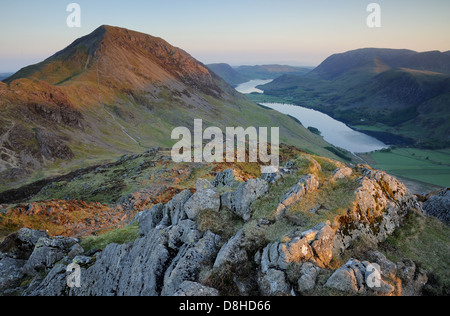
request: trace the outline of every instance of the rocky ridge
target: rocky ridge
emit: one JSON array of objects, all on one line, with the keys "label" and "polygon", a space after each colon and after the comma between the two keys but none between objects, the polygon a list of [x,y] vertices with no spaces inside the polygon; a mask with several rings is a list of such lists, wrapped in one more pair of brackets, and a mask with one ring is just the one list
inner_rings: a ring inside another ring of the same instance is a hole
[{"label": "rocky ridge", "polygon": [[[350,295],[419,295],[427,282],[427,274],[412,262],[392,263],[379,252],[369,253],[364,260],[352,259],[337,268],[336,263],[357,240],[368,240],[378,243],[384,241],[399,226],[410,209],[421,207],[403,184],[385,173],[361,166],[351,169],[346,167],[336,168],[332,181],[358,174],[354,201],[345,213],[337,215],[333,221],[321,222],[311,228],[297,226],[289,234],[281,234],[275,243],[260,236],[285,219],[274,209],[271,217],[256,219],[254,202],[266,195],[277,182],[269,183],[266,179],[282,179],[292,174],[291,164],[278,173],[242,182],[236,180],[231,169],[220,173],[213,182],[198,178],[196,192],[182,191],[166,204],[159,204],[138,214],[130,225],[139,225],[140,239],[124,244],[110,244],[104,250],[86,251],[79,245],[79,240],[66,237],[49,238],[45,233],[25,229],[9,237],[1,244],[0,273],[2,295],[20,294],[34,296],[74,295],[103,296],[117,295],[148,296],[173,296],[224,295],[228,294],[276,296],[307,295],[333,291]],[[301,176],[293,188],[289,188],[279,203],[288,209],[322,186],[322,178],[315,172]],[[241,223],[232,237],[225,239],[223,234],[201,227],[202,216],[206,211],[210,214],[232,213]],[[75,263],[81,268],[81,288],[69,288],[66,281],[71,272],[66,267]],[[321,166],[316,162],[314,170]]]}]

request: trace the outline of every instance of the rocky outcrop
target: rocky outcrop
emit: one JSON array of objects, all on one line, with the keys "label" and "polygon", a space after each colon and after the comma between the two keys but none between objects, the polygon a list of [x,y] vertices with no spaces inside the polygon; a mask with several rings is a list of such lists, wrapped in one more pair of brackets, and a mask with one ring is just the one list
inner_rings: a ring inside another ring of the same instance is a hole
[{"label": "rocky outcrop", "polygon": [[251,212],[250,205],[263,195],[269,190],[269,185],[265,180],[259,179],[252,179],[247,182],[240,184],[236,192],[234,193],[233,198],[234,212],[239,216],[245,221],[249,220],[251,216]]},{"label": "rocky outcrop", "polygon": [[27,228],[23,228],[17,232],[7,236],[4,240],[0,245],[0,252],[4,253],[7,256],[14,259],[27,260],[31,255],[35,249],[36,245],[41,238],[47,238],[49,237],[46,232],[40,231],[35,231]]},{"label": "rocky outcrop", "polygon": [[41,129],[36,129],[36,137],[40,150],[40,152],[44,158],[53,162],[57,160],[55,159],[68,160],[73,159],[75,156],[71,149],[67,146],[65,141],[60,137],[48,131]]},{"label": "rocky outcrop", "polygon": [[423,204],[423,209],[426,215],[436,217],[450,227],[450,189],[446,189],[431,197]]},{"label": "rocky outcrop", "polygon": [[375,171],[366,166],[359,166],[357,170],[365,176],[359,179],[360,187],[355,191],[356,199],[353,206],[349,208],[346,215],[340,217],[335,239],[333,253],[337,255],[340,254],[348,248],[353,241],[363,238],[378,243],[383,241],[398,228],[407,212],[413,208],[421,209],[421,207],[415,198],[407,192],[406,186],[393,177],[381,171]]},{"label": "rocky outcrop", "polygon": [[40,271],[45,270],[52,267],[55,263],[64,258],[72,249],[78,242],[79,240],[65,237],[57,237],[52,239],[43,237],[39,239],[39,240],[35,247],[33,252],[24,267],[24,271],[28,274],[34,276]]},{"label": "rocky outcrop", "polygon": [[[37,296],[71,295],[76,296],[173,296],[194,296],[219,295],[220,286],[215,290],[214,275],[225,277],[233,289],[242,295],[257,293],[264,296],[310,295],[327,289],[353,295],[362,294],[391,295],[402,290],[385,280],[402,280],[403,294],[414,295],[420,293],[427,280],[426,273],[409,262],[392,263],[379,252],[371,252],[361,261],[353,259],[337,270],[327,275],[327,281],[323,283],[323,274],[330,271],[333,259],[344,253],[354,240],[367,238],[376,242],[382,241],[398,227],[409,208],[420,207],[400,182],[384,173],[362,166],[354,172],[364,175],[358,179],[359,186],[355,192],[355,200],[346,213],[337,215],[334,221],[323,222],[308,230],[300,226],[273,242],[261,241],[258,236],[273,225],[279,225],[283,222],[263,218],[252,222],[252,204],[269,191],[270,183],[261,179],[254,179],[240,184],[231,171],[221,172],[213,182],[198,179],[195,194],[187,190],[175,195],[168,203],[155,205],[150,209],[138,213],[132,222],[139,225],[139,239],[122,245],[110,244],[102,251],[87,254],[78,244],[78,240],[60,237],[51,239],[45,233],[23,230],[7,238],[0,246],[4,254],[0,258],[0,277],[7,285],[0,290],[9,293],[17,293],[24,276],[31,278],[26,287],[21,289],[24,295]],[[200,230],[196,222],[200,214],[205,211],[218,213],[229,211],[244,225],[227,240],[209,230]],[[310,174],[303,177],[280,200],[286,208],[300,202],[305,195],[321,189],[317,176]],[[67,268],[74,264],[79,268],[82,287],[68,287],[67,279],[72,271]],[[339,174],[356,178],[353,173],[343,170],[335,172],[332,181],[341,181]]]},{"label": "rocky outcrop", "polygon": [[214,264],[214,268],[219,268],[226,264],[234,264],[238,265],[244,263],[249,260],[247,253],[241,245],[243,241],[243,230],[241,230],[234,236],[223,246],[218,254]]},{"label": "rocky outcrop", "polygon": [[7,237],[2,243],[0,247],[0,296],[7,295],[16,295],[25,289],[21,286],[24,279],[28,277],[34,277],[35,280],[41,277],[38,273],[46,274],[53,270],[56,263],[65,257],[72,257],[85,251],[77,244],[78,240],[70,238],[60,237],[51,239],[45,232],[23,229]]},{"label": "rocky outcrop", "polygon": [[[210,232],[201,233],[194,222],[188,219],[183,220],[172,226],[170,215],[166,218],[168,222],[164,223],[164,216],[160,223],[155,223],[150,211],[147,217],[142,215],[138,218],[141,230],[146,235],[132,243],[122,245],[112,244],[93,257],[80,260],[86,264],[80,264],[81,270],[81,288],[67,288],[66,283],[67,274],[64,266],[55,265],[46,278],[31,290],[26,295],[50,296],[57,295],[95,296],[125,295],[141,296],[174,295],[181,289],[184,281],[196,281],[201,268],[203,264],[212,264],[219,250],[220,237]],[[62,259],[67,265],[77,261],[78,257],[70,261],[67,257]],[[186,292],[185,288],[184,293],[192,293],[192,289]],[[153,224],[148,225],[147,220]]]},{"label": "rocky outcrop", "polygon": [[223,194],[220,198],[222,207],[225,207],[234,212],[234,213],[245,221],[249,220],[251,216],[251,208],[252,203],[268,192],[269,188],[268,182],[262,179],[250,179],[248,182],[239,184],[239,185],[236,191],[227,192]]}]

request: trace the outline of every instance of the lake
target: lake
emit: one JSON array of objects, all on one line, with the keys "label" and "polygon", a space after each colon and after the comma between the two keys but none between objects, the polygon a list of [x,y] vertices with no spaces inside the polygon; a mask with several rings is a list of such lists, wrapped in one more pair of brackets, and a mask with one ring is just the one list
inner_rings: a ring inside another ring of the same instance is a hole
[{"label": "lake", "polygon": [[[334,119],[328,115],[318,111],[291,104],[271,103],[261,103],[262,105],[273,109],[281,113],[289,115],[297,119],[306,127],[314,127],[318,129],[325,140],[332,145],[345,149],[353,153],[361,153],[370,152],[390,147],[375,138],[352,129],[345,124],[339,121]],[[255,87],[273,81],[271,80],[253,80],[240,85],[235,89],[239,92],[248,94],[253,92],[260,93],[264,92]]]},{"label": "lake", "polygon": [[257,86],[267,84],[273,81],[274,80],[261,80],[257,79],[259,80],[252,80],[248,82],[243,83],[237,86],[236,89],[239,92],[244,94],[259,93],[263,93],[265,92],[261,90],[256,88]]}]

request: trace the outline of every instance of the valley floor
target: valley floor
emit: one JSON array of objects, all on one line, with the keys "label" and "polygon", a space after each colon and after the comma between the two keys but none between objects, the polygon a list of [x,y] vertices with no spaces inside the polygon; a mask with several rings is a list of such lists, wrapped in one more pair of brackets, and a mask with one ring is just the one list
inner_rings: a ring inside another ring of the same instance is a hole
[{"label": "valley floor", "polygon": [[434,150],[427,150],[412,148],[395,148],[393,149],[380,151],[360,156],[375,168],[380,169],[397,176],[403,181],[410,186],[426,192],[414,192],[423,194],[444,187],[450,186],[450,149]]}]

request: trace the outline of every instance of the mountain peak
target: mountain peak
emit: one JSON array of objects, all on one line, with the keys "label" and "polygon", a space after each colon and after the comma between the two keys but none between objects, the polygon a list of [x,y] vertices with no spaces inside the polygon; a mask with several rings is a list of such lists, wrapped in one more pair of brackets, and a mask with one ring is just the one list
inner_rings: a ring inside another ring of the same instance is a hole
[{"label": "mountain peak", "polygon": [[311,72],[311,76],[326,79],[335,79],[357,69],[363,70],[369,74],[374,75],[380,72],[379,69],[386,70],[393,68],[409,68],[449,74],[450,71],[448,54],[437,51],[423,52],[417,52],[412,50],[404,49],[370,48],[362,48],[330,56],[324,62]]},{"label": "mountain peak", "polygon": [[76,40],[69,46],[42,62],[22,69],[6,81],[10,84],[13,80],[24,78],[41,80],[56,86],[62,85],[100,83],[123,90],[146,89],[156,83],[165,83],[178,81],[189,87],[195,86],[203,92],[212,95],[219,95],[221,90],[216,84],[213,76],[206,67],[184,51],[171,45],[163,39],[146,34],[114,26],[102,25],[89,34]]}]

